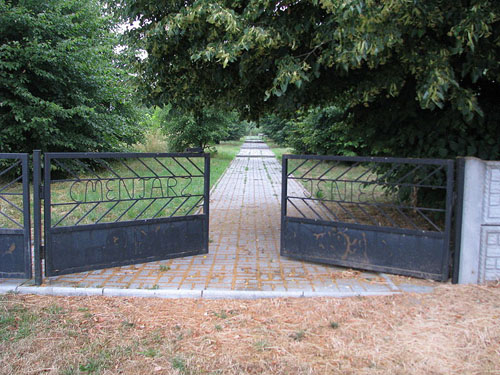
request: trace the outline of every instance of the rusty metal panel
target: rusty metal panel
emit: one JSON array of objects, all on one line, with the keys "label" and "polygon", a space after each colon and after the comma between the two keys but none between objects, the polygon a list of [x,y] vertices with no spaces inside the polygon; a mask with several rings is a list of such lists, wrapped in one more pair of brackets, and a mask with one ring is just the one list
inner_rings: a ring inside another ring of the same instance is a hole
[{"label": "rusty metal panel", "polygon": [[307,222],[287,217],[283,231],[284,248],[281,255],[310,261],[363,269],[438,280],[443,280],[441,250],[444,244],[444,239],[431,233],[399,233],[393,230],[382,231],[364,227],[347,226],[334,223]]},{"label": "rusty metal panel", "polygon": [[29,188],[28,159],[28,154],[6,154],[0,153],[0,278],[31,278],[32,273],[31,260],[31,254]]},{"label": "rusty metal panel", "polygon": [[187,217],[152,220],[135,222],[89,225],[74,227],[63,227],[52,230],[46,241],[52,255],[47,260],[46,269],[47,275],[53,276],[78,272],[147,262],[178,257],[207,253],[208,249],[204,246],[205,230],[204,217]]},{"label": "rusty metal panel", "polygon": [[17,230],[13,229],[10,230],[6,229],[0,229],[0,277],[9,278],[30,278],[26,273],[25,246],[25,239],[24,231],[21,229]]}]

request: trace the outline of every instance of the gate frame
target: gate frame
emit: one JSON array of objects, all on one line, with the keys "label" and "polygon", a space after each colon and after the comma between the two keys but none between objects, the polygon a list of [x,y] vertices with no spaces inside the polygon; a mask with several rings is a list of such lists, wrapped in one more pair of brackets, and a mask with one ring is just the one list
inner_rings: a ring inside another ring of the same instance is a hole
[{"label": "gate frame", "polygon": [[[339,156],[309,155],[298,155],[284,154],[282,157],[282,182],[280,248],[280,255],[293,257],[285,252],[285,232],[287,220],[295,222],[311,224],[320,224],[333,227],[345,227],[363,230],[364,229],[376,232],[392,232],[394,228],[402,234],[408,231],[416,231],[397,228],[340,222],[315,219],[290,217],[287,216],[288,189],[288,160],[292,159],[305,160],[352,162],[366,162],[423,165],[441,165],[445,167],[446,179],[445,220],[444,230],[442,236],[446,247],[443,252],[441,262],[441,272],[440,276],[433,274],[422,272],[414,272],[406,270],[401,270],[398,274],[415,277],[428,278],[432,278],[441,281],[447,280],[449,276],[450,267],[449,263],[450,259],[452,220],[452,215],[454,203],[454,160],[448,159],[428,159],[406,158],[378,157],[361,157]],[[363,269],[380,272],[388,272],[387,267],[374,265],[366,269],[362,264],[346,261],[344,262],[328,262],[330,264]],[[304,256],[305,257],[296,257],[294,258],[318,262],[320,260],[316,258]],[[427,233],[436,238],[436,232],[429,231]],[[431,277],[435,275],[438,277]]]},{"label": "gate frame", "polygon": [[[84,229],[80,228],[94,226],[98,229],[104,229],[108,227],[123,227],[132,226],[133,223],[147,225],[158,223],[201,220],[203,241],[201,245],[202,250],[183,253],[180,257],[209,253],[209,205],[210,183],[210,153],[187,152],[181,153],[145,153],[127,152],[119,153],[115,152],[87,153],[76,152],[68,153],[63,152],[53,153],[44,153],[43,173],[44,177],[43,185],[40,183],[41,157],[40,151],[34,151],[34,184],[39,187],[35,189],[35,227],[35,250],[35,269],[36,273],[35,282],[39,286],[42,281],[42,271],[41,260],[45,258],[45,276],[52,276],[73,273],[73,272],[48,273],[48,259],[50,255],[51,221],[51,159],[66,159],[73,158],[86,159],[101,158],[105,159],[122,158],[128,159],[139,158],[167,158],[171,157],[204,159],[204,165],[203,176],[204,181],[203,188],[203,214],[192,214],[185,216],[175,216],[163,218],[145,219],[112,223],[104,223],[63,227],[63,231],[72,231],[65,228],[75,228],[76,231]],[[103,267],[82,267],[74,272],[83,272],[92,270],[159,260],[173,258],[178,256],[165,257],[160,256],[155,258],[149,257],[142,259],[132,259],[128,261],[118,261],[112,264],[103,265]],[[41,228],[41,199],[44,199],[44,214],[43,237],[45,244],[41,244],[42,233]]]},{"label": "gate frame", "polygon": [[0,278],[24,278],[31,279],[32,277],[31,237],[31,221],[30,206],[29,169],[29,153],[0,153],[0,159],[20,160],[22,172],[21,174],[23,190],[23,229],[0,228],[0,236],[3,234],[17,234],[22,231],[23,235],[24,268],[24,272],[0,272]]}]

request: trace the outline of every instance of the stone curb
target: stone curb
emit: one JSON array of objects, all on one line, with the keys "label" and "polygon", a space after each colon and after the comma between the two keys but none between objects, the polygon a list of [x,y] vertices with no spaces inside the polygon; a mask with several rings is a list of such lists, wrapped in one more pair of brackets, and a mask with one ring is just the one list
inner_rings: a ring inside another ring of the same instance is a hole
[{"label": "stone curb", "polygon": [[407,285],[400,285],[400,288],[399,288],[402,292],[411,293],[428,293],[433,291],[434,287],[430,286]]},{"label": "stone curb", "polygon": [[387,274],[383,273],[379,273],[380,276],[384,278],[391,290],[399,290],[397,286],[396,286]]},{"label": "stone curb", "polygon": [[17,292],[16,291],[17,285],[1,285],[0,288],[0,294],[13,293]]},{"label": "stone curb", "polygon": [[351,291],[347,292],[331,291],[305,291],[302,296],[307,298],[318,297],[329,297],[340,298],[372,296],[385,296],[390,295],[401,294],[401,292],[391,291],[370,292],[370,291],[351,292]]},{"label": "stone curb", "polygon": [[272,298],[296,298],[303,297],[304,292],[298,291],[262,291],[240,290],[224,290],[208,289],[202,291],[202,298],[207,299],[249,299]]},{"label": "stone curb", "polygon": [[262,291],[240,290],[219,290],[211,289],[205,290],[147,289],[93,288],[58,287],[44,286],[21,286],[10,285],[6,286],[0,286],[0,294],[11,293],[43,295],[64,296],[97,296],[120,297],[164,298],[221,299],[249,299],[282,298],[303,298],[324,297],[341,298],[367,296],[382,296],[398,294],[407,292],[428,293],[432,291],[433,287],[421,288],[407,288],[410,290],[394,291],[383,291],[341,292],[337,290],[333,291]]},{"label": "stone curb", "polygon": [[45,295],[62,296],[91,296],[102,295],[102,288],[86,288],[64,287],[54,287],[32,286],[19,286],[15,291],[16,293],[25,294]]},{"label": "stone curb", "polygon": [[158,298],[201,298],[202,292],[201,290],[188,290],[166,289],[130,289],[108,288],[103,288],[103,296],[124,297],[135,297]]}]

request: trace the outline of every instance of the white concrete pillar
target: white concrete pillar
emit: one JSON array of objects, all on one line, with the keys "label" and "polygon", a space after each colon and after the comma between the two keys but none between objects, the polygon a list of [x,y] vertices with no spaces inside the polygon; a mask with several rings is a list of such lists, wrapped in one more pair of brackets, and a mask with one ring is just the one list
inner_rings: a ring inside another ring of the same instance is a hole
[{"label": "white concrete pillar", "polygon": [[461,245],[458,283],[462,284],[474,283],[480,283],[479,273],[481,250],[481,229],[483,213],[483,200],[485,192],[486,163],[480,159],[469,157],[465,159],[464,184],[464,190]]}]

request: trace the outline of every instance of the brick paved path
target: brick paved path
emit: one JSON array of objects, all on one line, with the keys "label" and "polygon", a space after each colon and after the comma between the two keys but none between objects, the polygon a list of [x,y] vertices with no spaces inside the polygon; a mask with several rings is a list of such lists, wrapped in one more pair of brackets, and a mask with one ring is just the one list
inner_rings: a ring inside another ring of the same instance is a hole
[{"label": "brick paved path", "polygon": [[[283,258],[279,256],[280,222],[281,166],[267,146],[263,143],[247,142],[242,147],[240,152],[216,186],[211,195],[210,242],[209,254],[94,271],[51,278],[46,284],[57,286],[132,288],[216,290],[305,291],[325,291],[343,293],[377,293],[405,289],[405,285],[396,286],[387,276],[374,273],[354,273],[345,269]],[[291,184],[289,192],[302,187]]]}]

